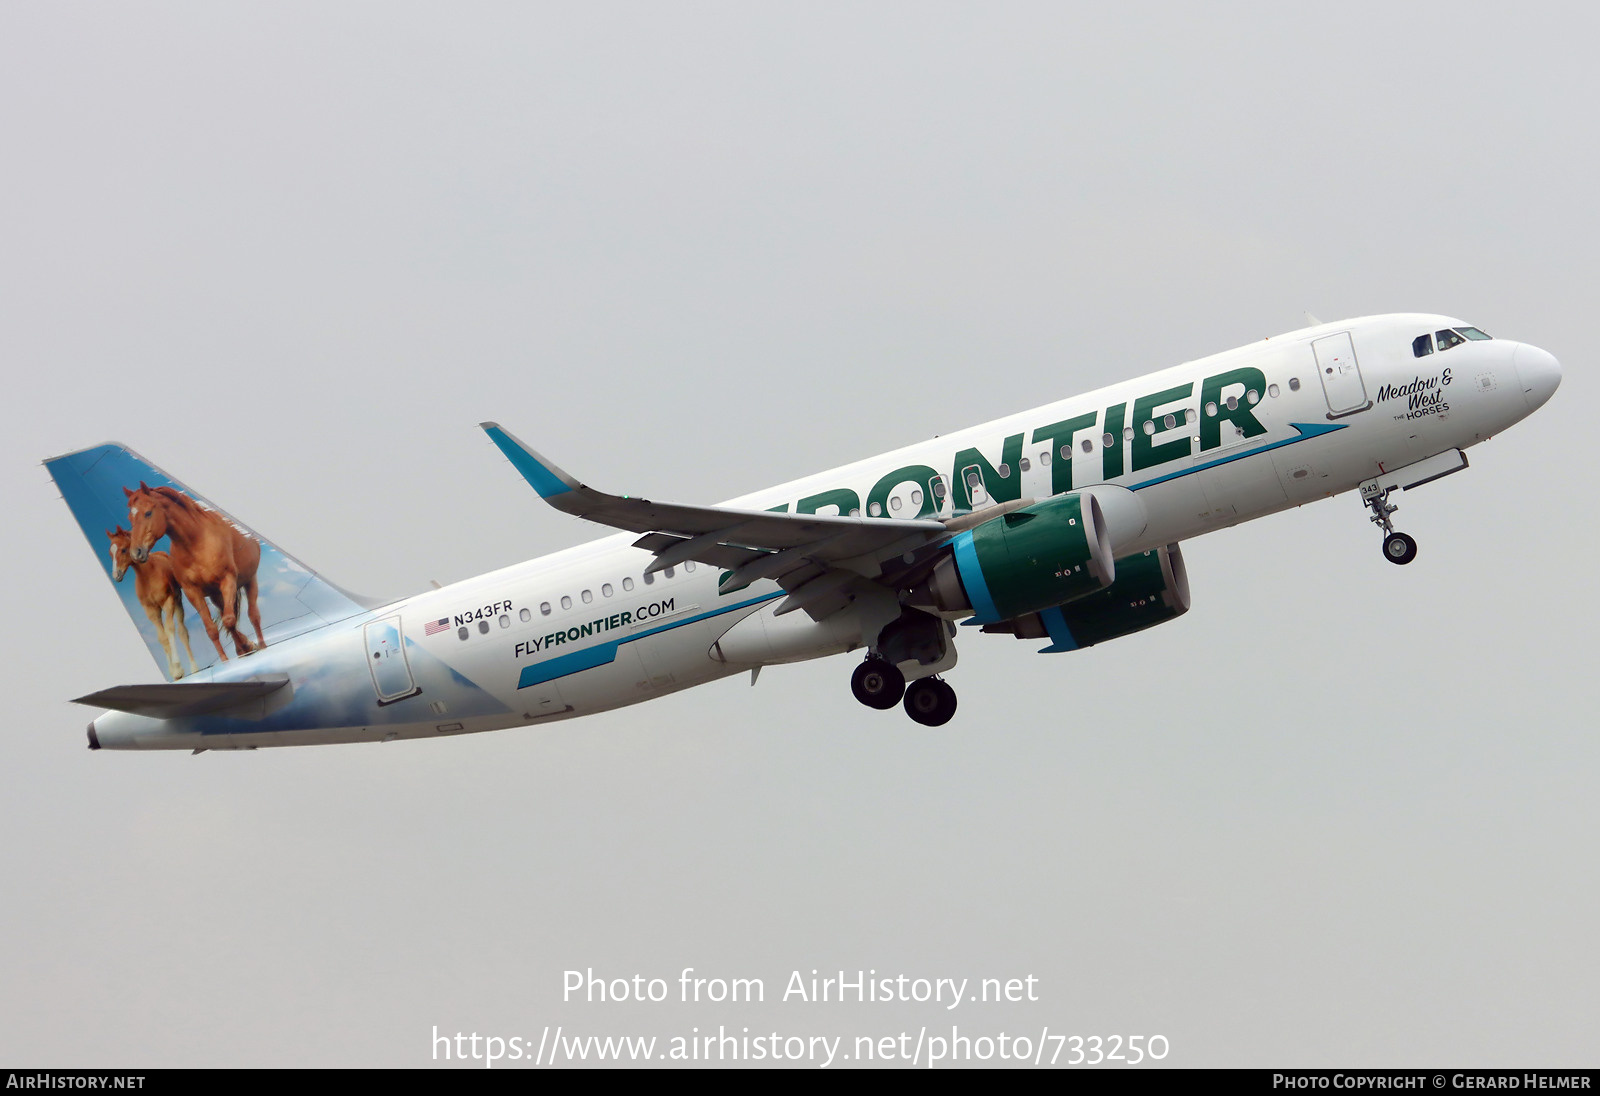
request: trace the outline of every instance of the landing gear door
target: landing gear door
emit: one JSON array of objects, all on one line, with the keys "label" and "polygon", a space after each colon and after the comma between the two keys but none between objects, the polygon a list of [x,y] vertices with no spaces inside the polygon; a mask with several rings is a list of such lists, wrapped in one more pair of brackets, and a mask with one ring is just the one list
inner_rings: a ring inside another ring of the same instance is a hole
[{"label": "landing gear door", "polygon": [[416,694],[422,690],[414,682],[405,651],[399,616],[390,616],[368,623],[365,628],[365,635],[368,663],[380,707]]},{"label": "landing gear door", "polygon": [[1370,408],[1373,404],[1367,395],[1349,332],[1345,332],[1314,340],[1312,345],[1328,408],[1328,417],[1332,419],[1354,414]]}]

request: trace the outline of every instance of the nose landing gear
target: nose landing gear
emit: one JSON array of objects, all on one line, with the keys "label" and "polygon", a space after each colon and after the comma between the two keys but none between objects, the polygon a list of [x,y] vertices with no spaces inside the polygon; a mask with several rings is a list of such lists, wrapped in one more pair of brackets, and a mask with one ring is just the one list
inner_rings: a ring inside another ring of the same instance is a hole
[{"label": "nose landing gear", "polygon": [[952,719],[957,707],[956,694],[952,687],[937,677],[920,678],[907,686],[903,674],[896,666],[885,659],[873,656],[861,663],[852,674],[851,689],[856,699],[866,706],[881,710],[893,708],[903,700],[904,709],[910,718],[924,726],[940,726]]},{"label": "nose landing gear", "polygon": [[1416,557],[1417,547],[1415,540],[1409,535],[1399,532],[1393,532],[1386,536],[1383,543],[1383,551],[1386,559],[1394,563],[1403,565],[1409,563]]},{"label": "nose landing gear", "polygon": [[1409,535],[1394,530],[1391,515],[1398,510],[1398,506],[1387,502],[1391,489],[1382,487],[1375,483],[1362,485],[1363,504],[1373,511],[1370,520],[1384,529],[1383,553],[1385,558],[1398,565],[1408,564],[1415,559],[1417,552],[1417,542]]}]

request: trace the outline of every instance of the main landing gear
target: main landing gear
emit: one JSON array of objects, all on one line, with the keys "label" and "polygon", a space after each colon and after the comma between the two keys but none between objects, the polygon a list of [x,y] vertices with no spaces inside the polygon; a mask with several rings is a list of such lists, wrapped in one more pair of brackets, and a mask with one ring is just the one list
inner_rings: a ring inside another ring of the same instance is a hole
[{"label": "main landing gear", "polygon": [[1388,502],[1389,488],[1379,488],[1375,485],[1371,488],[1363,487],[1363,503],[1373,511],[1370,520],[1381,527],[1386,534],[1383,543],[1383,554],[1390,562],[1400,565],[1408,564],[1415,559],[1417,552],[1417,543],[1411,536],[1394,530],[1391,516],[1399,507]]},{"label": "main landing gear", "polygon": [[896,666],[880,658],[869,657],[852,673],[851,684],[852,692],[859,702],[869,707],[886,711],[900,702],[906,688],[904,676]]},{"label": "main landing gear", "polygon": [[952,719],[957,707],[957,699],[953,688],[937,677],[920,678],[907,686],[902,673],[895,665],[882,658],[869,657],[852,673],[851,686],[854,697],[863,704],[879,710],[886,710],[902,702],[906,712],[914,721],[927,726],[940,726]]}]

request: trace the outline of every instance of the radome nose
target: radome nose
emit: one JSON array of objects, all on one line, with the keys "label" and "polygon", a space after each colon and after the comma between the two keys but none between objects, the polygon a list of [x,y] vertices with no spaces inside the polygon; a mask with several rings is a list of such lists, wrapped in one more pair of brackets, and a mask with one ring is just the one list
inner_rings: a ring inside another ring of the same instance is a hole
[{"label": "radome nose", "polygon": [[1559,363],[1553,355],[1537,347],[1524,343],[1518,345],[1513,358],[1528,407],[1530,412],[1536,410],[1549,400],[1559,386],[1562,374]]}]

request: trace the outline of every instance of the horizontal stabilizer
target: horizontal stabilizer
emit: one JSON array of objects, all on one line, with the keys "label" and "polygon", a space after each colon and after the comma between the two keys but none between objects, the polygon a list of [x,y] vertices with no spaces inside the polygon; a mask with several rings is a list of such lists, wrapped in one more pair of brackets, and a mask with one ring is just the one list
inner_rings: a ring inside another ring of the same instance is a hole
[{"label": "horizontal stabilizer", "polygon": [[168,683],[116,686],[78,698],[73,702],[158,719],[173,719],[207,714],[247,719],[258,719],[286,704],[294,692],[287,675],[274,675],[260,680],[216,683]]}]

